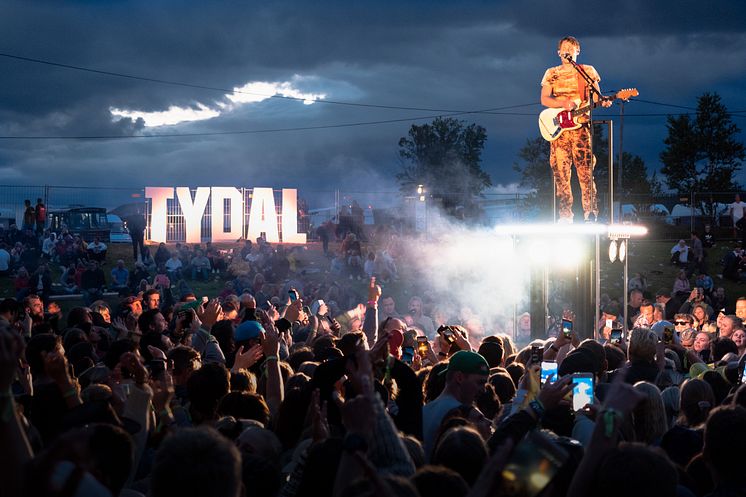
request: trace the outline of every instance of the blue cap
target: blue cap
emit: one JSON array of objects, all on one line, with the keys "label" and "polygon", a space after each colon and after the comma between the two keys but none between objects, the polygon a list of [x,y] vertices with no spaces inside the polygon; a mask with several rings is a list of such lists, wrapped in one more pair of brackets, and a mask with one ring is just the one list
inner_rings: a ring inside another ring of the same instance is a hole
[{"label": "blue cap", "polygon": [[242,323],[235,329],[234,336],[236,342],[240,342],[248,340],[253,339],[259,338],[264,331],[265,331],[261,324],[257,321],[250,320]]}]

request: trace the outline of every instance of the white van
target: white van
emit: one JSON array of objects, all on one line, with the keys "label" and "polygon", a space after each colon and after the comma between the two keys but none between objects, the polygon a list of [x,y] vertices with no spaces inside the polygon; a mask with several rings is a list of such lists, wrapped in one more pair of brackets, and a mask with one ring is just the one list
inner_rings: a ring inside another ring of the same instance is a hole
[{"label": "white van", "polygon": [[110,228],[110,243],[131,243],[132,240],[125,223],[119,216],[112,214],[107,214],[107,218]]}]

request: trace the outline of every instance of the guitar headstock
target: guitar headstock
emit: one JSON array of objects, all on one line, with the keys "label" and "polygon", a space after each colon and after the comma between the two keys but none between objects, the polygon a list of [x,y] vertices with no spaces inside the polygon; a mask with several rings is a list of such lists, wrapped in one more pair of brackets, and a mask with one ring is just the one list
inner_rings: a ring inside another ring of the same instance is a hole
[{"label": "guitar headstock", "polygon": [[621,90],[615,94],[615,98],[620,99],[626,101],[630,98],[639,96],[639,91],[635,88],[628,88]]}]

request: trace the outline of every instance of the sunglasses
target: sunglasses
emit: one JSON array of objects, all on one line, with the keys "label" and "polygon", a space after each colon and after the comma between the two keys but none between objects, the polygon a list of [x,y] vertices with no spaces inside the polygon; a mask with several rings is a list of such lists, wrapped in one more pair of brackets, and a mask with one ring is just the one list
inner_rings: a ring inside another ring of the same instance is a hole
[{"label": "sunglasses", "polygon": [[689,323],[684,321],[677,321],[676,320],[675,325],[689,325]]}]

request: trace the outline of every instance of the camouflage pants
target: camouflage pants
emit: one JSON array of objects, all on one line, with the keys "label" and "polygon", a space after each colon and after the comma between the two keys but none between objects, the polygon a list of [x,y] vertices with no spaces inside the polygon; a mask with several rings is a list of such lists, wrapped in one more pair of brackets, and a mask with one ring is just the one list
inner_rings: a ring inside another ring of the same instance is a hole
[{"label": "camouflage pants", "polygon": [[575,130],[568,130],[562,133],[559,138],[550,143],[550,165],[553,172],[556,189],[556,195],[559,201],[559,217],[573,219],[573,197],[571,186],[572,165],[575,165],[581,190],[583,210],[586,220],[590,214],[597,216],[598,212],[596,189],[593,173],[596,161],[591,151],[591,142],[590,131],[588,127],[584,126]]}]

